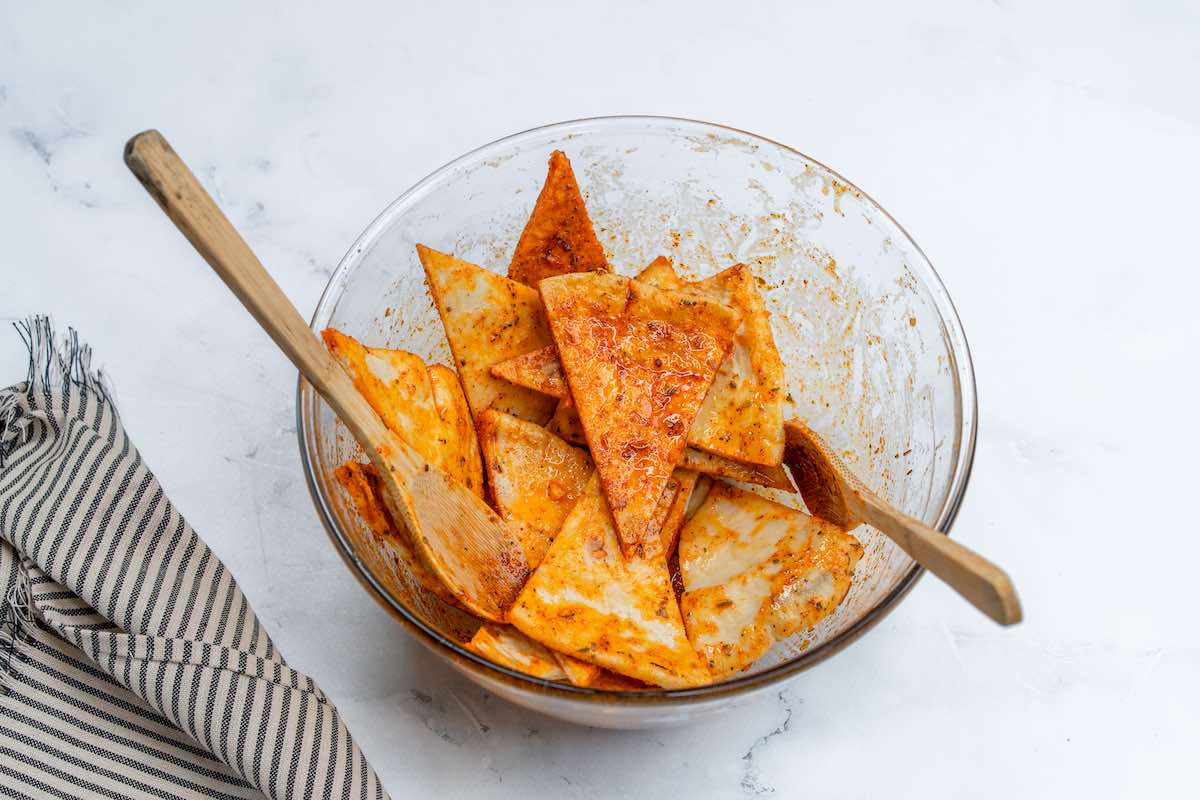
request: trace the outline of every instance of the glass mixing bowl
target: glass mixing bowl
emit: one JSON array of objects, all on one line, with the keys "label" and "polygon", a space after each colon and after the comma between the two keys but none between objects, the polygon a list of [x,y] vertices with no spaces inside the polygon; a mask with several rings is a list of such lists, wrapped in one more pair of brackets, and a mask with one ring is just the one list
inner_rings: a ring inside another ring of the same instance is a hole
[{"label": "glass mixing bowl", "polygon": [[[925,255],[895,220],[867,195],[826,166],[784,145],[745,132],[703,122],[657,117],[616,117],[572,121],[526,131],[486,145],[447,164],[402,194],[363,232],[335,271],[311,321],[314,330],[334,326],[370,344],[413,351],[430,362],[453,363],[414,248],[418,241],[502,273],[540,189],[551,151],[562,148],[572,160],[600,239],[617,271],[630,276],[659,255],[669,255],[683,274],[698,278],[743,261],[759,276],[788,381],[787,414],[803,418],[835,447],[863,480],[900,509],[948,533],[968,483],[976,432],[975,385],[967,342],[951,300]],[[815,629],[778,643],[747,671],[712,687],[616,693],[538,680],[491,663],[463,648],[473,622],[414,585],[391,547],[366,530],[333,477],[334,467],[359,454],[355,443],[311,386],[301,379],[298,395],[298,441],[315,505],[338,551],[366,589],[417,639],[481,686],[515,703],[567,720],[619,729],[678,724],[732,706],[830,656],[866,632],[899,602],[922,570],[889,540],[866,526],[856,532],[866,551],[845,602]]]}]

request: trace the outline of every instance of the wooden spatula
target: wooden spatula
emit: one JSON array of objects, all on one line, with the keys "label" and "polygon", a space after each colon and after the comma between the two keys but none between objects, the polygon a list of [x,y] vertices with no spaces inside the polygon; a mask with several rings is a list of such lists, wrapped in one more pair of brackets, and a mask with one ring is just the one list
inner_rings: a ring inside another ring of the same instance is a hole
[{"label": "wooden spatula", "polygon": [[389,510],[406,524],[416,547],[449,590],[472,612],[488,620],[501,621],[527,579],[530,569],[515,532],[472,492],[429,463],[391,432],[355,388],[350,378],[335,361],[182,160],[156,130],[148,130],[133,137],[126,146],[124,159],[135,176],[281,349],[336,412],[362,446],[384,481]]},{"label": "wooden spatula", "polygon": [[994,621],[1004,625],[1020,623],[1022,615],[1020,603],[1008,575],[999,567],[952,539],[892,507],[867,488],[828,446],[821,437],[801,422],[785,422],[785,458],[804,500],[813,514],[850,530],[865,522],[888,536],[917,562],[937,576]]}]

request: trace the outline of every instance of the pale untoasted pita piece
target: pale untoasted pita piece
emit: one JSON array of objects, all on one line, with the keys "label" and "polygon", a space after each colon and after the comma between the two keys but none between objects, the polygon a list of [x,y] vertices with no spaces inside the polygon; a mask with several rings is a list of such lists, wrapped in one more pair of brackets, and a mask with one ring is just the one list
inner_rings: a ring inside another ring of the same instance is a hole
[{"label": "pale untoasted pita piece", "polygon": [[655,504],[686,445],[686,434],[720,364],[729,352],[740,317],[726,306],[659,290],[622,277],[603,273],[561,275],[543,280],[539,286],[558,352],[602,485],[616,521],[623,549],[628,556],[660,544],[651,520]]},{"label": "pale untoasted pita piece", "polygon": [[569,160],[563,152],[554,150],[549,160],[548,174],[530,217],[517,244],[508,272],[509,278],[533,287],[543,278],[560,274],[595,271],[610,272],[603,248],[596,236]]},{"label": "pale untoasted pita piece", "polygon": [[509,613],[509,621],[527,635],[550,648],[618,673],[670,689],[708,684],[708,673],[686,638],[663,556],[623,558],[614,523],[595,475]]},{"label": "pale untoasted pita piece", "polygon": [[536,290],[479,267],[418,244],[417,251],[427,276],[429,287],[443,324],[472,415],[475,419],[489,406],[542,425],[548,420],[555,405],[554,399],[493,376],[489,370],[494,364],[553,344]]},{"label": "pale untoasted pita piece", "polygon": [[490,368],[493,376],[561,400],[571,398],[556,350],[552,345],[499,363]]},{"label": "pale untoasted pita piece", "polygon": [[764,466],[779,466],[783,452],[783,404],[785,395],[783,366],[771,332],[769,316],[751,271],[743,264],[737,264],[702,281],[685,285],[666,258],[659,257],[638,276],[639,281],[728,305],[740,311],[742,319],[732,352],[723,364],[688,434],[689,445],[736,460]]},{"label": "pale untoasted pita piece", "polygon": [[394,520],[387,508],[383,496],[384,489],[373,465],[349,461],[334,470],[335,478],[350,498],[359,516],[371,531],[385,543],[400,567],[397,574],[413,581],[419,586],[449,605],[460,606],[459,602],[418,555],[411,542],[409,532],[403,524]]},{"label": "pale untoasted pita piece", "polygon": [[526,636],[511,626],[485,622],[466,645],[469,649],[497,664],[536,677],[554,681],[567,680],[567,674],[560,666],[555,654],[542,645]]},{"label": "pale untoasted pita piece", "polygon": [[502,518],[524,522],[527,530],[535,535],[523,542],[529,566],[536,567],[574,505],[593,470],[591,459],[585,451],[570,445],[544,428],[527,421],[489,408],[479,417],[479,437],[488,474],[488,483],[494,507]]},{"label": "pale untoasted pita piece", "polygon": [[469,415],[464,419],[466,403],[456,376],[444,366],[427,367],[419,357],[407,351],[366,347],[351,336],[331,328],[322,331],[322,337],[331,353],[352,378],[355,386],[388,427],[432,464],[440,468],[481,496],[483,492],[482,469],[477,442]]},{"label": "pale untoasted pita piece", "polygon": [[834,611],[849,589],[855,567],[863,552],[860,542],[837,526],[716,480],[703,505],[681,531],[679,561],[684,590],[680,602],[689,638],[715,677],[724,676],[749,666],[777,640],[811,627]]}]

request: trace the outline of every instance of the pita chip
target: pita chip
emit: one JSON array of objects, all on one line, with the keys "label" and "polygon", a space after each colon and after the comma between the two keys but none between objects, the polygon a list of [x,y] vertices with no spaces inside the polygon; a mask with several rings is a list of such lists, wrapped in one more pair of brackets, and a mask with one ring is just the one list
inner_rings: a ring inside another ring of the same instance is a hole
[{"label": "pita chip", "polygon": [[776,641],[811,627],[832,613],[848,592],[855,566],[864,552],[857,539],[829,523],[717,480],[700,508],[682,529],[679,545],[679,564],[684,592],[679,600],[689,638],[715,677],[723,677],[749,666]]},{"label": "pita chip", "polygon": [[418,244],[417,251],[426,273],[429,287],[445,330],[468,404],[475,419],[489,406],[542,425],[549,419],[555,406],[555,399],[493,376],[489,370],[494,364],[553,344],[537,292],[531,288],[477,266]]},{"label": "pita chip", "polygon": [[562,151],[554,151],[550,157],[547,177],[530,217],[521,235],[509,266],[508,278],[535,288],[542,278],[562,274],[593,271],[610,272],[603,247],[597,238],[569,160]]},{"label": "pita chip", "polygon": [[740,317],[726,306],[657,289],[612,274],[592,273],[565,275],[544,279],[539,286],[560,359],[626,555],[659,549],[658,530],[652,526],[653,509],[685,447],[687,432],[722,361],[729,352]]},{"label": "pita chip", "polygon": [[533,535],[524,543],[530,567],[537,566],[577,500],[593,470],[591,459],[585,451],[570,445],[541,426],[489,408],[480,416],[478,429],[493,507],[502,518],[525,523],[525,530]]},{"label": "pita chip", "polygon": [[665,559],[661,554],[623,558],[614,523],[595,475],[509,613],[509,621],[529,637],[556,651],[630,677],[670,689],[708,684],[710,680],[706,669],[688,641],[671,587]]},{"label": "pita chip", "polygon": [[366,347],[352,337],[334,329],[325,329],[321,335],[331,353],[351,378],[359,392],[389,428],[426,459],[481,496],[483,491],[482,468],[478,446],[462,389],[454,373],[442,365],[427,367],[420,357],[406,351]]}]

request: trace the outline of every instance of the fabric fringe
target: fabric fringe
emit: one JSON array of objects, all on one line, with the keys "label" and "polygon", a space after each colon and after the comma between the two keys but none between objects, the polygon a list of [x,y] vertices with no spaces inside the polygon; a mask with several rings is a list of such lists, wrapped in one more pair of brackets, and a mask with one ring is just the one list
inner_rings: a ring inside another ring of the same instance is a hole
[{"label": "fabric fringe", "polygon": [[13,674],[16,662],[26,660],[25,648],[33,645],[34,641],[30,632],[36,624],[31,601],[28,574],[24,568],[18,571],[17,580],[0,607],[0,696],[7,696],[10,690],[9,682]]},{"label": "fabric fringe", "polygon": [[14,325],[26,345],[29,355],[29,361],[26,391],[31,396],[35,393],[49,393],[52,389],[69,384],[83,391],[98,395],[103,401],[107,401],[109,393],[102,371],[91,369],[92,348],[81,341],[75,328],[68,328],[66,341],[59,344],[50,317],[43,315],[37,315]]},{"label": "fabric fringe", "polygon": [[[13,324],[25,344],[29,355],[26,382],[0,392],[0,470],[4,467],[7,458],[26,441],[32,419],[27,409],[35,407],[36,396],[49,397],[52,391],[67,386],[92,396],[97,402],[109,405],[110,394],[102,372],[91,369],[92,349],[80,341],[77,331],[69,327],[65,341],[58,342],[51,319],[43,314]],[[27,573],[20,568],[16,583],[0,605],[0,696],[9,693],[8,684],[16,662],[25,659],[23,649],[33,641],[29,633],[34,624]]]},{"label": "fabric fringe", "polygon": [[59,343],[50,318],[43,314],[13,324],[25,344],[29,355],[27,375],[25,383],[0,392],[0,469],[4,466],[7,457],[25,441],[30,421],[22,409],[19,396],[24,393],[28,405],[32,405],[37,395],[49,396],[53,389],[68,385],[91,395],[101,404],[109,404],[110,393],[103,371],[92,369],[92,348],[81,341],[76,330],[69,327],[65,342]]}]

